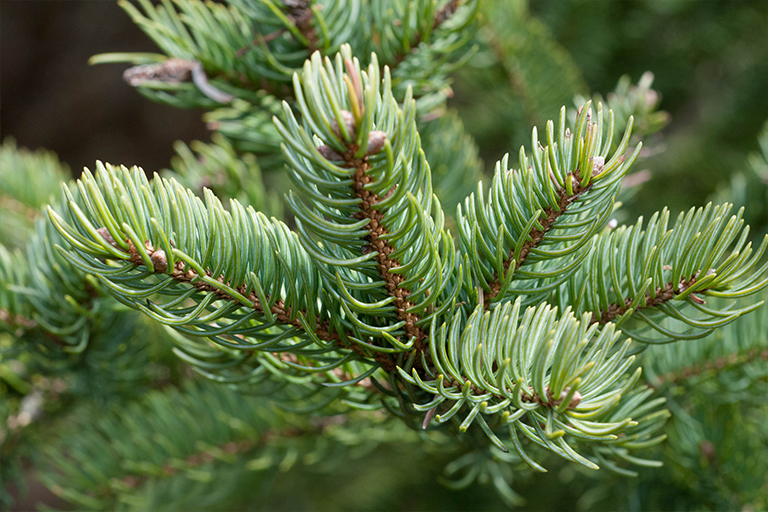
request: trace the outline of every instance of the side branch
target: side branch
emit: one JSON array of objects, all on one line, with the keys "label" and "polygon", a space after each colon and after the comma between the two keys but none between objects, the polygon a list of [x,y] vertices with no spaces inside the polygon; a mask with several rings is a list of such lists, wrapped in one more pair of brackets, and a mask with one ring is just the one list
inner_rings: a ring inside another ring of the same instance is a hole
[{"label": "side branch", "polygon": [[[637,308],[636,310],[654,307],[666,303],[685,291],[696,283],[701,271],[697,271],[695,275],[688,279],[681,279],[680,283],[676,286],[672,283],[668,283],[662,288],[657,288],[653,298],[650,293],[646,294],[644,303]],[[626,298],[624,304],[612,304],[605,310],[601,312],[599,317],[593,316],[590,325],[597,323],[601,324],[605,324],[610,322],[626,313],[634,300],[631,298]]]},{"label": "side branch", "polygon": [[[543,239],[552,228],[557,220],[566,210],[568,205],[591,187],[592,182],[582,188],[577,177],[578,169],[575,173],[569,173],[567,179],[571,179],[573,194],[569,194],[565,188],[560,188],[557,192],[558,199],[556,205],[546,209],[542,212],[543,216],[539,221],[542,229],[534,228],[528,234],[528,239],[524,243],[517,259],[514,258],[514,247],[504,263],[505,273],[509,271],[513,261],[515,262],[514,270],[518,270],[525,262],[530,253]],[[501,289],[501,283],[498,274],[494,272],[494,279],[489,283],[490,289],[487,297],[486,308],[492,298],[496,297]]]},{"label": "side branch", "polygon": [[683,382],[693,377],[708,373],[715,375],[722,371],[728,370],[739,364],[747,364],[760,359],[764,361],[768,361],[768,349],[759,350],[753,348],[746,352],[736,352],[726,355],[722,355],[715,358],[680,369],[680,370],[657,376],[648,384],[655,389],[657,389],[667,384],[675,384],[679,382]]},{"label": "side branch", "polygon": [[[211,293],[223,300],[232,301],[237,300],[221,290],[200,280],[200,276],[193,270],[184,271],[185,263],[177,262],[172,272],[167,274],[167,258],[165,252],[161,250],[155,250],[149,243],[145,242],[146,250],[154,265],[153,272],[165,274],[177,282],[189,284],[202,292]],[[316,327],[313,331],[318,338],[334,343],[341,348],[352,350],[362,357],[367,359],[371,358],[357,344],[345,344],[337,332],[331,331],[328,322],[322,322],[317,319]],[[269,311],[282,323],[304,330],[307,328],[297,319],[291,320],[291,313],[290,308],[286,308],[282,300],[277,300]],[[253,309],[264,312],[264,308],[255,292],[248,293],[245,284],[234,288],[251,302]],[[376,353],[373,358],[387,371],[394,371],[397,365],[387,354]],[[126,240],[129,246],[129,261],[133,264],[139,266],[145,266],[142,258],[138,251],[130,240]],[[111,237],[105,227],[98,230],[109,243]],[[206,269],[206,276],[214,277],[210,271]],[[223,283],[223,276],[217,276],[218,280]]]}]

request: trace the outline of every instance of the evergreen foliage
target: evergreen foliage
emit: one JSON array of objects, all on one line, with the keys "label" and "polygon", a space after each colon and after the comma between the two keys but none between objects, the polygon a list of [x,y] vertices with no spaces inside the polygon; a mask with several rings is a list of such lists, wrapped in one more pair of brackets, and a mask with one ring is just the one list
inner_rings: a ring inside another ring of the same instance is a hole
[{"label": "evergreen foliage", "polygon": [[[341,475],[352,458],[367,472],[382,449],[424,454],[446,465],[441,481],[451,489],[490,483],[506,506],[522,505],[529,496],[516,484],[553,468],[562,482],[593,488],[579,497],[584,508],[610,504],[629,487],[643,507],[658,505],[687,481],[694,480],[676,506],[765,506],[765,484],[759,478],[725,482],[720,467],[745,475],[764,473],[766,360],[767,236],[754,238],[745,218],[765,232],[764,207],[749,213],[768,176],[768,124],[748,174],[737,175],[712,203],[679,214],[672,223],[668,209],[634,220],[622,209],[644,176],[629,169],[647,157],[638,138],[654,136],[669,120],[646,73],[635,86],[625,77],[605,99],[588,91],[578,68],[545,25],[520,3],[479,1],[277,0],[214,2],[137,0],[120,4],[163,54],[99,54],[92,63],[131,62],[123,78],[149,99],[182,108],[204,108],[212,142],[177,143],[169,169],[150,177],[141,169],[101,163],[69,182],[67,169],[49,153],[20,151],[10,139],[0,149],[0,208],[10,221],[0,223],[0,448],[3,481],[20,481],[23,457],[33,456],[42,481],[64,501],[82,509],[244,508],[285,474]],[[484,164],[472,133],[485,133],[444,104],[452,95],[450,75],[462,65],[460,87],[483,87],[504,111],[506,148],[521,124],[534,125],[529,145],[520,148],[516,167],[505,154],[483,185]],[[377,497],[415,477],[407,469],[369,486]],[[57,197],[46,186],[62,183]],[[286,188],[284,204],[273,191]]]}]

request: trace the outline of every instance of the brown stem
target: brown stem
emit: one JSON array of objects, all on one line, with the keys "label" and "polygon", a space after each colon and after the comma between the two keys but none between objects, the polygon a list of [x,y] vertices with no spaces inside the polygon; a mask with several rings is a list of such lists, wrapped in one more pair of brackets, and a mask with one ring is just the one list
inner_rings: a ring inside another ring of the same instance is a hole
[{"label": "brown stem", "polygon": [[355,216],[361,219],[369,219],[368,229],[369,233],[366,237],[368,244],[364,249],[376,251],[377,268],[380,276],[384,282],[388,295],[395,297],[394,304],[398,318],[405,322],[405,332],[408,339],[415,338],[414,345],[418,351],[424,351],[426,334],[416,324],[420,319],[418,315],[408,311],[415,304],[408,299],[410,292],[400,286],[405,279],[403,275],[389,272],[390,270],[400,266],[400,262],[390,257],[394,249],[382,236],[386,235],[387,231],[382,224],[385,217],[384,213],[373,207],[380,200],[377,194],[373,193],[364,187],[371,182],[371,177],[366,174],[369,167],[366,158],[354,159],[354,147],[344,156],[347,163],[355,168],[353,176],[353,189],[356,197],[361,199],[360,210]]},{"label": "brown stem", "polygon": [[[582,188],[575,173],[569,173],[566,178],[571,180],[574,193],[570,196],[565,188],[560,188],[557,192],[557,201],[556,205],[548,208],[543,211],[540,219],[541,229],[536,228],[532,229],[528,235],[528,239],[523,245],[518,258],[514,260],[514,247],[510,252],[509,256],[504,263],[505,274],[509,269],[513,260],[515,261],[515,265],[514,270],[519,269],[525,262],[532,249],[538,245],[552,228],[557,220],[566,210],[569,204],[591,187],[591,183]],[[486,309],[490,305],[490,301],[496,297],[500,291],[501,285],[498,274],[494,272],[494,278],[489,284],[490,288],[486,298],[485,305]]]},{"label": "brown stem", "polygon": [[[256,440],[247,439],[239,441],[231,441],[210,450],[206,450],[195,453],[185,459],[186,466],[184,469],[192,469],[215,460],[217,454],[223,452],[231,455],[246,454],[257,448],[269,445],[273,441],[279,438],[292,438],[302,436],[306,431],[293,427],[280,431],[268,431],[259,436]],[[150,477],[143,475],[136,476],[130,475],[122,478],[122,483],[133,489],[137,488],[145,484]],[[173,465],[173,460],[169,460],[163,466],[163,477],[171,477],[183,470]],[[322,431],[322,427],[317,430]]]},{"label": "brown stem", "polygon": [[[636,310],[654,307],[665,303],[682,293],[695,284],[700,272],[699,270],[695,275],[688,279],[681,279],[680,283],[676,286],[672,283],[668,283],[662,288],[660,287],[656,289],[654,298],[650,293],[646,294],[644,302]],[[624,304],[611,304],[607,309],[600,312],[599,318],[593,315],[590,325],[596,323],[605,324],[626,313],[634,300],[630,298],[626,298]]]},{"label": "brown stem", "polygon": [[[200,276],[193,270],[184,271],[185,264],[181,261],[176,263],[172,272],[166,275],[179,282],[190,284],[200,291],[214,294],[221,299],[231,301],[237,300],[221,290],[198,279]],[[317,320],[314,333],[318,338],[333,342],[342,348],[349,349],[357,353],[362,357],[369,358],[358,345],[344,343],[338,333],[331,331],[328,322]],[[286,307],[282,300],[277,300],[274,305],[270,307],[270,312],[282,323],[306,330],[306,327],[297,318],[292,320],[290,309]],[[154,272],[164,273],[166,269],[160,261],[165,261],[164,251],[155,251],[147,241],[146,250],[155,265]],[[245,284],[234,288],[252,303],[252,308],[264,312],[264,308],[255,292],[248,293]],[[388,355],[381,353],[376,353],[374,359],[387,371],[394,371],[396,364]],[[129,245],[130,262],[136,265],[145,265],[138,251],[130,240],[126,240]],[[209,277],[213,277],[209,270],[205,272]],[[223,283],[223,277],[219,275],[218,280]]]},{"label": "brown stem", "polygon": [[[561,392],[561,396],[556,399],[553,395],[548,385],[545,389],[547,396],[543,398],[536,393],[530,395],[524,391],[521,392],[521,401],[528,403],[536,403],[548,407],[555,407],[560,405],[565,398],[570,388],[567,388]],[[580,393],[576,390],[568,406],[569,409],[573,409],[578,406],[581,401],[582,397]],[[444,376],[448,385],[463,388],[463,384],[450,376]],[[483,394],[488,391],[477,388],[474,384],[470,384],[470,389],[477,395]],[[502,402],[506,397],[499,395],[492,395]],[[513,391],[507,388],[507,391],[511,393]],[[465,382],[469,382],[468,379],[465,378]]]},{"label": "brown stem", "polygon": [[752,362],[759,358],[764,361],[768,361],[768,348],[761,351],[757,349],[751,349],[745,353],[734,352],[728,355],[720,356],[713,360],[708,360],[702,363],[698,363],[663,375],[657,376],[649,386],[657,388],[667,383],[676,383],[679,381],[688,379],[706,372],[713,372],[714,375],[720,371],[733,367],[738,364],[744,364]]}]

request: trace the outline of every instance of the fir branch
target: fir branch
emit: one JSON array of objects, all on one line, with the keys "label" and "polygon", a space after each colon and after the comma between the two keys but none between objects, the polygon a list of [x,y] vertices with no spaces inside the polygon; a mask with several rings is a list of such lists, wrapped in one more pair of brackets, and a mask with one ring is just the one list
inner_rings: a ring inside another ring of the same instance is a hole
[{"label": "fir branch", "polygon": [[[662,288],[656,288],[655,294],[647,293],[644,302],[634,308],[635,311],[647,308],[656,307],[674,299],[678,295],[682,294],[689,288],[694,285],[701,271],[697,271],[695,275],[687,279],[681,279],[676,287],[673,283],[668,283]],[[610,304],[607,309],[601,311],[599,316],[593,315],[590,323],[594,323],[605,324],[613,321],[618,317],[623,316],[632,306],[635,301],[635,298],[627,298],[623,305],[615,304]],[[703,293],[709,290],[705,288],[696,291],[699,293]]]},{"label": "fir branch", "polygon": [[[342,156],[348,168],[354,169],[352,176],[352,187],[355,197],[360,198],[359,211],[353,214],[353,218],[370,220],[365,227],[368,231],[366,237],[367,245],[362,248],[363,255],[370,251],[376,251],[377,269],[389,296],[393,297],[395,309],[398,318],[405,322],[404,328],[407,339],[414,339],[414,347],[420,352],[424,350],[423,342],[427,335],[417,325],[421,320],[419,316],[409,311],[416,305],[408,299],[409,291],[402,287],[405,280],[405,275],[391,272],[402,264],[391,256],[396,250],[387,240],[389,233],[386,228],[386,212],[375,207],[381,200],[378,195],[367,187],[373,180],[368,171],[372,168],[368,162],[368,155],[377,153],[383,149],[387,136],[386,132],[372,131],[368,134],[366,155],[359,156],[360,147],[356,143],[350,142]],[[348,58],[344,64],[354,89],[348,93],[355,96],[352,103],[364,108],[362,81],[354,64]],[[348,111],[341,111],[342,117],[349,122],[350,135],[355,136],[354,115]],[[394,185],[382,199],[392,195],[396,186]],[[365,112],[360,111],[358,117]]]},{"label": "fir branch", "polygon": [[395,298],[394,303],[398,318],[405,322],[405,331],[407,338],[415,338],[415,348],[420,351],[424,350],[423,341],[427,335],[416,325],[420,320],[419,316],[408,311],[416,305],[408,299],[409,291],[401,287],[406,278],[401,274],[393,274],[389,271],[402,265],[390,256],[396,249],[385,240],[388,232],[384,226],[385,215],[382,211],[372,208],[379,200],[378,196],[364,187],[372,181],[366,173],[370,167],[365,159],[359,159],[349,162],[355,169],[353,176],[353,187],[355,196],[361,199],[359,214],[356,218],[364,218],[370,221],[366,227],[370,233],[365,237],[369,244],[363,248],[363,252],[376,251],[377,268],[389,295]]},{"label": "fir branch", "polygon": [[[230,441],[224,444],[196,452],[184,459],[183,467],[179,467],[176,458],[172,458],[162,464],[162,477],[168,478],[213,462],[222,456],[247,456],[258,449],[283,439],[288,439],[304,435],[320,435],[321,431],[310,432],[294,427],[288,427],[279,431],[268,430],[260,433],[256,440],[247,438],[239,441]],[[131,489],[138,489],[154,479],[148,475],[138,474],[125,476],[120,480],[124,486]],[[101,493],[108,495],[112,490],[108,488],[102,488]]]},{"label": "fir branch", "polygon": [[730,370],[737,366],[745,365],[758,361],[768,361],[768,349],[760,349],[753,348],[743,352],[735,352],[728,354],[720,355],[713,359],[710,359],[687,366],[676,371],[665,374],[653,376],[649,381],[649,385],[657,389],[665,385],[682,383],[689,384],[692,378],[704,375],[708,376],[715,376],[722,372]]},{"label": "fir branch", "polygon": [[[403,76],[404,81],[414,85],[420,96],[431,96],[427,108],[444,101],[447,76],[451,69],[463,63],[470,48],[477,14],[477,0],[458,2],[451,0],[438,10],[431,0],[395,0],[380,5],[376,2],[327,2],[312,5],[311,0],[288,0],[279,5],[274,2],[247,2],[228,0],[228,5],[191,0],[181,0],[156,6],[146,0],[137,0],[138,5],[122,0],[120,5],[140,28],[157,44],[165,55],[133,53],[105,54],[93,57],[90,63],[127,62],[146,65],[168,58],[198,61],[215,81],[213,86],[226,94],[257,105],[260,90],[275,98],[293,100],[291,88],[287,85],[306,57],[318,50],[328,54],[336,52],[342,44],[352,43],[359,57],[367,60],[372,50],[393,66],[415,58],[420,76]],[[216,108],[217,102],[189,83],[144,81],[137,84],[140,92],[153,100],[182,107]],[[417,55],[404,48],[404,41],[425,41]],[[395,28],[388,17],[378,11],[386,7],[387,14],[408,22]],[[446,30],[446,21],[455,17],[457,12],[466,13]],[[432,38],[433,30],[440,33]]]},{"label": "fir branch", "polygon": [[[592,324],[616,323],[626,335],[640,342],[655,343],[706,336],[760,306],[759,301],[734,309],[735,300],[756,293],[768,285],[768,264],[759,265],[762,256],[768,248],[768,237],[754,250],[748,239],[749,228],[742,219],[743,209],[730,217],[731,204],[714,206],[710,203],[705,207],[680,214],[671,228],[668,210],[654,214],[645,226],[641,217],[635,225],[608,229],[596,236],[582,267],[565,283],[556,290],[551,299],[554,304],[573,307],[579,313],[590,312]],[[709,297],[727,300],[713,308],[701,297]]]},{"label": "fir branch", "polygon": [[[453,280],[455,254],[450,236],[443,229],[444,216],[431,191],[430,170],[422,151],[415,123],[415,105],[408,92],[402,109],[393,96],[388,68],[384,68],[384,79],[380,81],[375,57],[365,73],[361,71],[359,62],[351,57],[351,50],[346,44],[334,62],[315,53],[295,82],[296,94],[305,125],[299,124],[292,110],[285,104],[286,126],[280,119],[275,122],[286,143],[283,148],[296,189],[287,198],[295,214],[301,241],[307,252],[327,265],[319,268],[327,287],[337,296],[347,314],[351,316],[355,339],[379,338],[399,352],[422,351],[425,334],[422,327],[428,316],[446,310],[458,289]],[[358,265],[351,267],[348,261],[359,261]],[[331,87],[325,85],[329,80],[336,85]]]},{"label": "fir branch", "polygon": [[[193,269],[187,268],[183,261],[177,261],[169,273],[166,253],[162,250],[155,250],[147,240],[145,244],[145,251],[153,264],[152,272],[166,275],[177,282],[190,285],[200,292],[210,293],[221,299],[233,304],[238,303],[238,299],[228,294],[224,290],[200,280],[200,275]],[[294,315],[281,299],[275,300],[271,305],[265,308],[255,291],[249,291],[246,285],[233,286],[231,282],[225,282],[223,275],[214,276],[210,269],[205,269],[205,275],[231,287],[251,303],[251,308],[263,313],[267,309],[280,322],[303,330],[307,329],[307,325]],[[312,331],[319,339],[333,343],[344,349],[351,350],[363,358],[367,356],[359,345],[344,343],[339,335],[331,330],[328,322],[316,317]],[[146,267],[145,260],[130,239],[126,239],[128,260],[134,265]],[[386,371],[393,371],[396,365],[388,355],[381,353],[376,353],[374,358]],[[102,227],[98,229],[100,235],[109,242],[114,243],[107,229]],[[302,316],[306,317],[308,311],[302,311]],[[112,244],[117,249],[118,245]]]},{"label": "fir branch", "polygon": [[518,170],[508,170],[508,155],[498,162],[486,200],[481,183],[458,210],[460,249],[469,259],[469,274],[465,281],[465,294],[478,302],[482,301],[487,307],[523,294],[527,304],[535,304],[577,271],[595,234],[608,222],[622,178],[637,157],[642,144],[638,145],[629,157],[625,155],[632,128],[630,121],[620,143],[613,149],[614,122],[612,111],[608,116],[608,122],[604,124],[602,107],[598,105],[594,122],[591,103],[587,103],[578,113],[573,134],[567,125],[565,108],[561,109],[558,131],[550,120],[546,128],[546,147],[539,142],[537,129],[533,130],[531,156],[521,147]]},{"label": "fir branch", "polygon": [[[536,248],[546,235],[553,227],[562,214],[566,212],[569,205],[581,195],[591,188],[592,183],[582,187],[578,180],[578,169],[577,172],[567,174],[565,179],[572,183],[572,194],[564,188],[559,187],[556,193],[557,198],[555,204],[543,210],[538,223],[540,227],[534,227],[528,233],[525,241],[516,256],[516,249],[512,248],[507,258],[503,263],[504,275],[508,272],[513,262],[515,271],[522,267],[532,249]],[[490,306],[491,302],[501,290],[502,286],[499,275],[496,271],[492,280],[488,283],[489,291],[487,297],[489,301],[485,303],[486,308]],[[603,169],[593,162],[592,177],[596,176]]]}]

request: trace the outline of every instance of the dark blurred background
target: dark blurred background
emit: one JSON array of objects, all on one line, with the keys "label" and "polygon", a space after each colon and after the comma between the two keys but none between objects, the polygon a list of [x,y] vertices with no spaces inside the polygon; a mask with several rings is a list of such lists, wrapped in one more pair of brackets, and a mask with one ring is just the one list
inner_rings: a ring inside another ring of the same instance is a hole
[{"label": "dark blurred background", "polygon": [[199,111],[181,110],[147,101],[121,80],[124,64],[88,66],[88,58],[97,53],[128,51],[157,51],[154,46],[113,1],[49,0],[12,1],[2,0],[0,4],[0,139],[12,135],[20,145],[31,148],[44,147],[54,151],[78,173],[85,166],[92,168],[97,159],[116,164],[139,165],[149,172],[165,167],[173,153],[172,142],[177,139],[209,138]]},{"label": "dark blurred background", "polygon": [[[628,73],[634,82],[648,69],[656,75],[654,86],[663,97],[661,108],[671,113],[672,121],[656,150],[665,150],[642,163],[654,172],[654,178],[640,194],[640,213],[650,213],[666,205],[677,211],[704,202],[732,172],[744,167],[746,153],[757,147],[755,137],[768,116],[768,0],[570,0],[542,0],[530,2],[530,13],[541,20],[574,60],[588,89],[605,95],[612,90],[620,76]],[[199,111],[181,110],[147,101],[121,80],[124,64],[89,66],[86,60],[95,53],[157,50],[114,1],[47,0],[24,1],[0,0],[0,137],[14,136],[22,146],[53,149],[76,173],[98,160],[129,165],[138,164],[149,172],[167,166],[173,140],[209,139]],[[471,65],[457,75],[455,103],[476,138],[488,168],[506,152],[516,155],[520,143],[530,143],[530,130],[495,136],[506,129],[495,105],[488,105],[489,97],[462,85]]]}]

